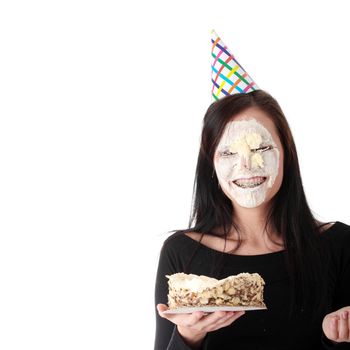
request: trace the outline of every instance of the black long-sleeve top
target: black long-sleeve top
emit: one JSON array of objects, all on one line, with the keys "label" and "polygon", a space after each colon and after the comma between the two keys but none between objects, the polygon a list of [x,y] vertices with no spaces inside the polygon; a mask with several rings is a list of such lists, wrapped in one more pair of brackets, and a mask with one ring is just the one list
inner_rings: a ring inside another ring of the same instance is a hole
[{"label": "black long-sleeve top", "polygon": [[[168,285],[166,275],[181,272],[193,273],[199,275],[206,275],[220,279],[243,272],[258,273],[265,279],[264,300],[267,306],[267,310],[249,311],[227,327],[207,333],[201,347],[204,350],[275,350],[299,350],[306,349],[310,350],[327,349],[350,349],[350,343],[340,343],[333,345],[324,335],[322,329],[322,317],[313,321],[307,311],[302,309],[295,313],[293,317],[289,317],[290,296],[290,282],[288,277],[285,259],[285,251],[251,256],[237,255],[219,252],[196,241],[184,234],[175,234],[167,239],[163,245],[160,255],[155,288],[155,304],[161,303],[167,304]],[[330,299],[327,313],[337,310],[342,307],[350,305],[350,226],[338,221],[322,234],[323,239],[331,254],[331,262],[325,266],[325,275],[329,280]],[[155,350],[190,350],[191,348],[184,342],[175,325],[169,321],[159,316],[156,311],[156,323]],[[214,273],[215,265],[220,259],[224,259],[219,276]],[[192,257],[189,272],[188,265],[190,257]]]}]

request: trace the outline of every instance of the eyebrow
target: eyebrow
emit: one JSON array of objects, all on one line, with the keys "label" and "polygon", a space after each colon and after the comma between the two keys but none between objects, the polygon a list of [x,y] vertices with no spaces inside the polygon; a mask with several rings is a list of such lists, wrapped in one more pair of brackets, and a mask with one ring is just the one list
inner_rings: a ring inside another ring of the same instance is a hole
[{"label": "eyebrow", "polygon": [[[273,140],[271,140],[267,142],[267,140],[263,140],[261,143],[261,145],[257,148],[261,148],[270,146],[274,147],[273,142],[270,142]],[[229,150],[231,145],[222,145],[224,146],[219,146],[217,147],[217,151],[225,151]]]}]

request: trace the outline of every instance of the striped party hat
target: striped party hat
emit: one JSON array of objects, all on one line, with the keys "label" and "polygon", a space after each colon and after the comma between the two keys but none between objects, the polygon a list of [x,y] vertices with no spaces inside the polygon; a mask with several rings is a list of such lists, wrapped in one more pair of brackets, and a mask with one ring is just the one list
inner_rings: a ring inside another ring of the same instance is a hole
[{"label": "striped party hat", "polygon": [[247,73],[234,57],[214,30],[212,30],[212,35],[211,39],[212,45],[212,81],[213,85],[212,90],[212,94],[213,100],[217,100],[226,96],[238,93],[247,93],[259,89],[257,85],[250,77]]}]

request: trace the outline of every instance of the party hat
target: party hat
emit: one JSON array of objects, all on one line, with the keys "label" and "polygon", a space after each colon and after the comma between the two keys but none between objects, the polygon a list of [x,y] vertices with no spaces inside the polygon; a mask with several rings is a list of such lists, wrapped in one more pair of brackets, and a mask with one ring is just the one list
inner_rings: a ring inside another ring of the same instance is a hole
[{"label": "party hat", "polygon": [[211,36],[212,48],[212,81],[213,85],[212,90],[212,96],[215,101],[223,97],[237,93],[247,93],[259,89],[257,85],[233,56],[221,39],[213,29],[212,31]]}]

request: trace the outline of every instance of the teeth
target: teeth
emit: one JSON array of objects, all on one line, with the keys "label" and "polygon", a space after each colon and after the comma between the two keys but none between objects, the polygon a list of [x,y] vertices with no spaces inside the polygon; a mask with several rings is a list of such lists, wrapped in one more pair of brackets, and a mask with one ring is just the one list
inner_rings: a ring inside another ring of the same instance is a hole
[{"label": "teeth", "polygon": [[246,184],[248,185],[236,184],[240,187],[245,188],[250,188],[255,187],[261,184],[262,183],[257,183],[253,184],[248,184],[250,185]]},{"label": "teeth", "polygon": [[234,181],[234,183],[238,186],[242,188],[252,188],[257,186],[261,184],[265,181],[266,178],[259,177],[261,178],[253,180],[243,179],[242,179]]},{"label": "teeth", "polygon": [[239,184],[237,183],[238,186],[244,188],[250,188],[255,187],[261,184],[262,183],[257,183],[246,185]]}]

